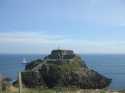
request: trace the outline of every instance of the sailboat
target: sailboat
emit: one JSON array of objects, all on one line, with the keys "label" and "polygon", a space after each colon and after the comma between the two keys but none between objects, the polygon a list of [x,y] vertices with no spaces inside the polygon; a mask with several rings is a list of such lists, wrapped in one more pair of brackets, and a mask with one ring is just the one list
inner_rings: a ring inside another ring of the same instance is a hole
[{"label": "sailboat", "polygon": [[21,63],[22,64],[27,64],[28,63],[24,57]]}]

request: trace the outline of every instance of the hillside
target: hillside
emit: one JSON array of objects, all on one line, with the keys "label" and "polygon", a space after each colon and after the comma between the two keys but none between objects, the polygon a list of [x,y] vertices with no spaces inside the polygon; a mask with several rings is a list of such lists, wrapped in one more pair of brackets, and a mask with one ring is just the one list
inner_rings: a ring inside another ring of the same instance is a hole
[{"label": "hillside", "polygon": [[28,87],[35,87],[39,86],[51,88],[58,87],[74,87],[84,89],[101,89],[106,87],[110,84],[111,80],[111,79],[108,78],[89,68],[87,66],[83,60],[71,50],[53,50],[50,55],[47,56],[43,59],[41,59],[35,60],[26,65],[26,67],[25,72],[22,72],[22,77],[24,85]]}]

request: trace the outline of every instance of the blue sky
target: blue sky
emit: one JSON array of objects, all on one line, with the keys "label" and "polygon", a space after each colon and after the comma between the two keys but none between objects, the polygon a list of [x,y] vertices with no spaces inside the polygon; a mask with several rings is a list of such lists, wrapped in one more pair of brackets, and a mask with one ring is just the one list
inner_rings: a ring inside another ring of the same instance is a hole
[{"label": "blue sky", "polygon": [[0,0],[0,53],[49,53],[51,50],[59,47],[63,49],[73,49],[75,52],[80,53],[125,53],[125,1],[123,0]]}]

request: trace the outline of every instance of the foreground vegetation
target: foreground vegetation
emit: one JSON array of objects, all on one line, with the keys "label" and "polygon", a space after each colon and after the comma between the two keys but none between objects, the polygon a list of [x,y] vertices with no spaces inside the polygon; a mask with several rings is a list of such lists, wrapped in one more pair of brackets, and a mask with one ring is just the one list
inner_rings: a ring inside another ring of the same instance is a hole
[{"label": "foreground vegetation", "polygon": [[[23,88],[22,93],[125,93],[125,91],[118,91],[120,92],[116,91],[118,92],[114,91],[102,89],[101,90],[93,89],[84,89],[86,90],[78,89],[69,89],[67,88],[63,89],[59,88],[53,89],[47,89],[37,88],[33,89],[29,88],[31,89],[27,88]],[[19,93],[18,88],[16,88],[13,90],[14,89],[5,91],[0,92],[1,93]]]}]

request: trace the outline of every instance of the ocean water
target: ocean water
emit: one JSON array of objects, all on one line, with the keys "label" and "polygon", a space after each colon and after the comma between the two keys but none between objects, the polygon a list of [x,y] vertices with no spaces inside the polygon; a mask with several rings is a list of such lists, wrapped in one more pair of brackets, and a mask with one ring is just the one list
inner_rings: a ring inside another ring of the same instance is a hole
[{"label": "ocean water", "polygon": [[[104,54],[106,55],[98,54],[84,54],[79,56],[83,57],[82,58],[90,68],[95,70],[99,72],[99,73],[104,75],[112,79],[112,82],[110,86],[109,87],[109,88],[116,89],[125,89],[125,55],[114,55]],[[5,55],[6,54],[2,55],[1,53],[0,58],[0,74],[3,74],[13,79],[14,81],[17,77],[17,73],[20,71],[23,71],[25,67],[25,65],[21,63],[24,58],[29,62],[32,60],[34,60],[38,58],[42,58],[46,55],[25,55],[27,54],[23,55],[16,54],[12,55],[9,54]]]}]

